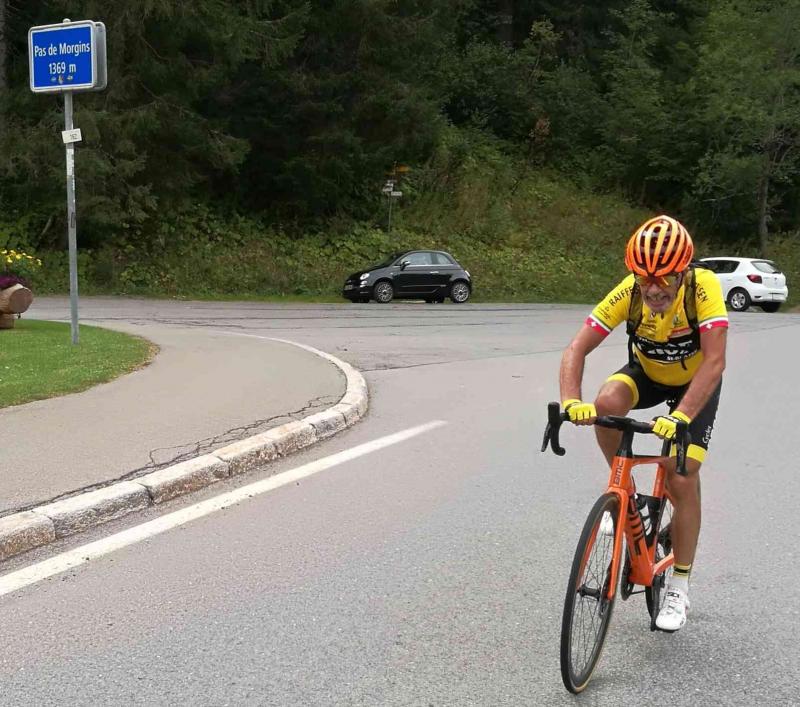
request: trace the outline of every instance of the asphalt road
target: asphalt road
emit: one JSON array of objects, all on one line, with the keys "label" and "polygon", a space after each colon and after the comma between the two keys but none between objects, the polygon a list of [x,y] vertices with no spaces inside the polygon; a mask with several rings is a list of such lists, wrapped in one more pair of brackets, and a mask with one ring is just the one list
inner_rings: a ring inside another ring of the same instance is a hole
[{"label": "asphalt road", "polygon": [[[370,413],[356,428],[279,463],[285,470],[429,421],[446,422],[437,428],[124,549],[0,599],[0,704],[515,705],[576,704],[561,686],[558,664],[560,617],[569,565],[582,521],[606,480],[589,429],[564,429],[565,458],[539,453],[546,402],[556,398],[559,352],[581,324],[588,307],[396,304],[307,306],[83,300],[82,317],[99,321],[206,327],[264,334],[310,344],[350,362],[365,372],[371,391]],[[800,316],[751,312],[731,316],[728,368],[711,451],[703,471],[704,526],[693,579],[691,620],[678,635],[650,634],[643,596],[618,603],[602,660],[588,691],[577,700],[584,704],[797,705],[800,615],[795,520],[800,499],[794,448],[795,349],[800,343]],[[257,479],[255,474],[6,564],[11,571]],[[587,395],[626,359],[624,334],[619,331],[590,357],[585,388]]]}]

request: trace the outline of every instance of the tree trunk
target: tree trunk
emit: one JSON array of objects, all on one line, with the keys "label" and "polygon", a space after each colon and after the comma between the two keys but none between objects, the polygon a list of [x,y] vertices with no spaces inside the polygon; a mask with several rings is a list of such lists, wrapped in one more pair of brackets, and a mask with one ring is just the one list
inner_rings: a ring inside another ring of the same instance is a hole
[{"label": "tree trunk", "polygon": [[19,284],[15,284],[8,288],[0,290],[0,313],[7,314],[17,314],[25,312],[31,304],[33,297],[31,290]]},{"label": "tree trunk", "polygon": [[513,43],[514,0],[500,0],[498,3],[498,22],[496,32],[497,39],[501,42],[512,45]]},{"label": "tree trunk", "polygon": [[6,59],[7,53],[6,30],[6,0],[0,0],[0,94],[4,93],[7,87],[6,74]]},{"label": "tree trunk", "polygon": [[758,231],[760,250],[760,257],[764,258],[768,258],[768,228],[767,228],[769,185],[769,176],[765,174],[761,178],[758,185],[757,195],[758,207]]}]

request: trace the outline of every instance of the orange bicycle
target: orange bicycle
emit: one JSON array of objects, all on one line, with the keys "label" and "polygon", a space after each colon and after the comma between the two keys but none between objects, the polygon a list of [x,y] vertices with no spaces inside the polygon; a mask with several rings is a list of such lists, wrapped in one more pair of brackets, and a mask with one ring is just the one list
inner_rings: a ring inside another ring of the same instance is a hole
[{"label": "orange bicycle", "polygon": [[[623,600],[644,590],[652,631],[657,629],[655,620],[665,601],[665,588],[673,563],[670,527],[673,506],[665,485],[666,471],[663,465],[673,443],[676,448],[678,473],[685,474],[685,454],[689,441],[688,425],[679,423],[675,440],[664,443],[661,456],[635,455],[631,449],[635,433],[652,434],[652,423],[619,416],[599,416],[594,424],[622,431],[622,439],[611,466],[607,491],[595,502],[586,520],[574,556],[565,599],[561,635],[561,674],[565,686],[571,693],[580,693],[587,686],[601,654],[619,587]],[[559,428],[569,417],[561,412],[559,403],[550,403],[542,451],[549,445],[557,455],[564,456],[565,450],[559,445]],[[651,495],[637,494],[632,472],[634,466],[655,463],[657,467]],[[643,590],[634,591],[635,586],[643,586]]]}]

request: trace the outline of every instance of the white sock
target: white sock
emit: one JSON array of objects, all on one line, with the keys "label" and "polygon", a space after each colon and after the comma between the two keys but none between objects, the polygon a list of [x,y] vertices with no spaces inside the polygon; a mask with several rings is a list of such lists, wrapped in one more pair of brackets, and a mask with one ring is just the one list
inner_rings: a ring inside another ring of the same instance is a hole
[{"label": "white sock", "polygon": [[677,576],[673,574],[669,581],[669,588],[676,588],[681,590],[688,595],[688,577],[684,576]]}]

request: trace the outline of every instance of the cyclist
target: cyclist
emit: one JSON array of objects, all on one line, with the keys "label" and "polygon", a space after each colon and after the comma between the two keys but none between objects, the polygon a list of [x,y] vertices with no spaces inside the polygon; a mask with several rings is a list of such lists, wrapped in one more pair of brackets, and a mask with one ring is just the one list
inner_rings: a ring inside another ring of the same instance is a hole
[{"label": "cyclist", "polygon": [[[675,564],[667,587],[665,604],[655,622],[661,630],[676,631],[684,625],[689,607],[688,580],[694,559],[701,521],[699,470],[707,451],[718,406],[725,360],[728,319],[719,281],[711,270],[690,267],[694,251],[692,239],[682,223],[663,214],[645,222],[630,236],[624,260],[630,272],[594,309],[563,354],[560,371],[561,403],[571,422],[580,425],[592,425],[597,415],[627,415],[631,409],[645,409],[667,401],[670,411],[654,418],[653,433],[666,440],[674,438],[678,421],[688,423],[691,439],[686,461],[687,477],[675,472],[674,447],[666,484],[674,503],[671,530]],[[585,359],[618,324],[628,321],[630,361],[605,381],[593,403],[583,401],[581,390]],[[595,426],[597,441],[609,464],[620,442],[621,432]]]}]

